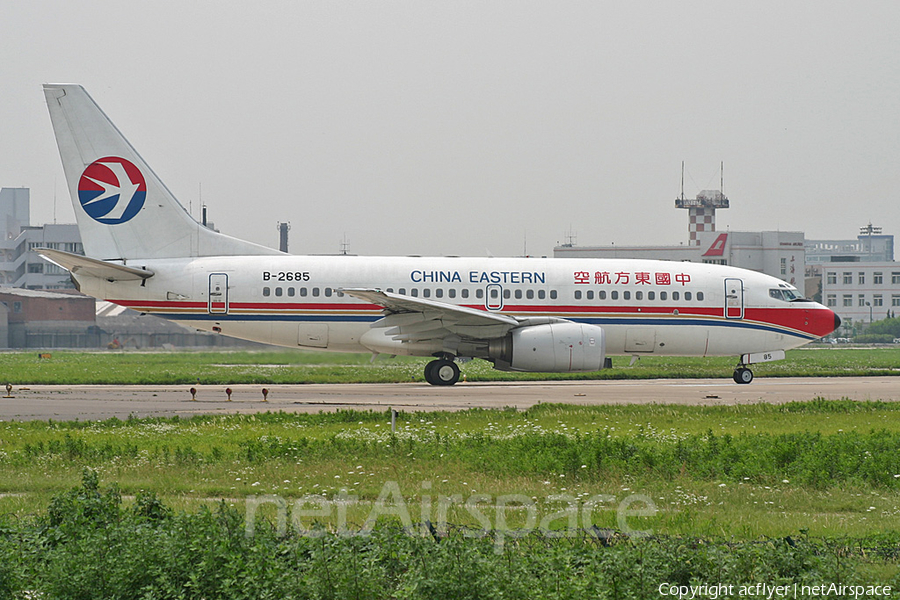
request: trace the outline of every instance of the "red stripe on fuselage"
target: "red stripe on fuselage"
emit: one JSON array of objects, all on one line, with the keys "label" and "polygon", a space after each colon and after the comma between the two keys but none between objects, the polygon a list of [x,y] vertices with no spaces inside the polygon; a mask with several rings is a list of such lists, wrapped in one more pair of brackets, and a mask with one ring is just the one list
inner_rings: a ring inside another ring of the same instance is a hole
[{"label": "red stripe on fuselage", "polygon": [[[606,316],[617,314],[716,318],[724,318],[724,308],[716,306],[670,306],[630,305],[626,306],[608,305],[601,306],[579,305],[534,305],[506,304],[502,311],[486,311],[482,305],[465,304],[460,306],[488,312],[496,312],[520,314]],[[823,308],[815,309],[793,306],[781,308],[770,307],[756,308],[745,308],[743,320],[765,323],[784,328],[800,331],[816,336],[824,336],[833,332],[834,316],[832,311]],[[384,309],[380,305],[348,302],[339,303],[269,302],[232,302],[229,310],[238,311],[258,310],[273,311],[332,311],[342,313],[349,311],[380,311]],[[141,310],[155,309],[162,310],[207,310],[208,304],[199,302],[161,301],[108,300],[116,304]]]}]

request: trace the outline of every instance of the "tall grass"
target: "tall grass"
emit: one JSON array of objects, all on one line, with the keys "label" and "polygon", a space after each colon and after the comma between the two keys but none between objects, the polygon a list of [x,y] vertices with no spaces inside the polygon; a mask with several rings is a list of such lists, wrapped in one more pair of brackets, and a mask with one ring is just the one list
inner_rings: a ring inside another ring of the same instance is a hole
[{"label": "tall grass", "polygon": [[[869,535],[877,531],[895,531],[900,507],[900,406],[891,403],[822,400],[776,406],[763,404],[731,407],[538,405],[525,411],[474,409],[457,413],[400,413],[393,433],[388,412],[343,411],[311,415],[277,413],[93,422],[0,422],[0,510],[23,515],[36,511],[54,495],[77,482],[81,467],[90,467],[117,481],[128,497],[151,491],[178,508],[193,509],[222,497],[240,507],[249,495],[275,494],[290,500],[317,493],[330,499],[343,492],[359,498],[350,519],[360,524],[387,482],[395,482],[410,505],[420,506],[423,497],[522,494],[549,511],[552,496],[571,495],[580,501],[604,493],[620,500],[630,494],[644,494],[661,508],[647,526],[672,535],[693,535],[700,531],[746,539],[792,534],[804,528],[817,535]],[[616,513],[599,511],[598,521],[614,527]],[[457,523],[468,524],[471,519],[458,506],[452,510]]]},{"label": "tall grass", "polygon": [[143,494],[126,507],[116,486],[101,487],[96,474],[87,471],[80,486],[58,494],[41,516],[18,521],[0,518],[0,597],[104,598],[574,598],[657,598],[662,586],[687,586],[703,583],[732,585],[734,598],[742,585],[820,585],[824,583],[897,585],[896,554],[881,554],[869,546],[886,540],[837,540],[810,538],[803,535],[738,543],[699,537],[602,538],[587,532],[575,538],[549,538],[538,531],[499,548],[487,538],[469,536],[465,530],[454,530],[443,536],[418,535],[384,523],[365,535],[279,533],[273,525],[262,521],[248,537],[241,513],[223,503],[190,514],[173,510],[151,494]]}]

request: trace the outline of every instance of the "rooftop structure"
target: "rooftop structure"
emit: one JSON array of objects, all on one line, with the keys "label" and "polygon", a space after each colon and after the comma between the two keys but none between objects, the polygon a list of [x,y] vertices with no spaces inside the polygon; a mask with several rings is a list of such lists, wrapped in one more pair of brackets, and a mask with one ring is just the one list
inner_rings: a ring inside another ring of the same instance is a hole
[{"label": "rooftop structure", "polygon": [[716,208],[729,208],[729,199],[724,195],[723,164],[720,173],[720,190],[704,190],[698,193],[696,199],[689,199],[684,197],[684,165],[682,162],[682,189],[680,197],[676,198],[675,207],[688,210],[689,218],[689,245],[696,246],[700,244],[698,233],[716,231]]}]

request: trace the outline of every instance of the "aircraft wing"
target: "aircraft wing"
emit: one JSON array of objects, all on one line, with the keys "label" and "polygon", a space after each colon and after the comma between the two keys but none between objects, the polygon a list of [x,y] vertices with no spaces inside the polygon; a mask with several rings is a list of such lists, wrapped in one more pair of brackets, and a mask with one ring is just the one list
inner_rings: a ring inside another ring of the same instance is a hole
[{"label": "aircraft wing", "polygon": [[43,248],[36,248],[35,251],[45,259],[77,275],[83,274],[112,282],[117,281],[134,281],[146,279],[154,275],[153,271],[133,268],[121,265],[53,249]]},{"label": "aircraft wing", "polygon": [[522,322],[511,316],[449,304],[433,300],[414,297],[373,289],[345,289],[339,290],[344,293],[383,307],[386,313],[384,317],[372,324],[371,328],[385,328],[385,335],[397,341],[417,342],[426,340],[456,338],[485,340],[504,336],[512,329],[521,326]]}]

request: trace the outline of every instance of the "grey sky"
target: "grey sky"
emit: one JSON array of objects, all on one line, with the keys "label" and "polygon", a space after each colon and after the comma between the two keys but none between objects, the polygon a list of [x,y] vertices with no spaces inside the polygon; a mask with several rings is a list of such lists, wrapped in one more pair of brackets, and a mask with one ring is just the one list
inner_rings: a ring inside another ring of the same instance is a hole
[{"label": "grey sky", "polygon": [[687,240],[687,215],[672,206],[679,191],[681,160],[686,161],[685,195],[718,186],[719,161],[725,161],[725,189],[733,208],[719,212],[719,228],[804,230],[809,238],[852,237],[869,221],[900,235],[900,2],[865,2],[396,2],[76,1],[5,2],[0,11],[0,185],[31,187],[33,222],[52,222],[55,191],[58,222],[75,221],[40,87],[43,82],[81,82],[184,204],[199,214],[199,189],[218,228],[230,234],[276,247],[276,221],[290,220],[292,253],[336,252],[345,233],[352,253],[367,254],[521,255],[526,234],[528,254],[546,255],[573,228],[580,244],[678,243]]}]

